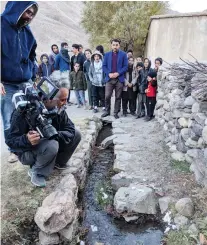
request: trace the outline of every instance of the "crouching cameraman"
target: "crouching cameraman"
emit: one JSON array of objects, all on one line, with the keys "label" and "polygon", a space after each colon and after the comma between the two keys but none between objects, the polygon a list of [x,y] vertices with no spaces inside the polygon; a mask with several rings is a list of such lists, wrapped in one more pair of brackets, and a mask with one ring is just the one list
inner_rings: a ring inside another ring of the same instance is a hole
[{"label": "crouching cameraman", "polygon": [[25,165],[30,165],[30,170],[29,168],[28,174],[31,178],[31,182],[36,186],[41,187],[45,187],[46,183],[45,178],[49,176],[52,172],[55,167],[59,169],[64,169],[68,166],[66,164],[74,152],[79,143],[81,139],[81,135],[79,131],[75,129],[75,126],[69,118],[64,108],[67,102],[68,94],[68,88],[60,88],[58,93],[53,100],[47,102],[45,105],[48,110],[53,107],[54,109],[54,105],[57,107],[58,111],[56,114],[51,117],[52,121],[52,126],[56,129],[58,133],[58,137],[55,139],[49,140],[45,138],[41,138],[39,133],[37,131],[29,130],[29,126],[23,115],[17,109],[12,114],[10,131],[8,137],[6,141],[7,144],[18,157],[21,163]]}]

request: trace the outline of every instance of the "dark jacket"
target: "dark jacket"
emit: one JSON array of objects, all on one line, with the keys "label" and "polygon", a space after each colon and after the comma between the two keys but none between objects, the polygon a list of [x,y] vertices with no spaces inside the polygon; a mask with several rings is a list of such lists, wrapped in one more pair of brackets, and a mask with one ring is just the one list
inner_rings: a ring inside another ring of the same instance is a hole
[{"label": "dark jacket", "polygon": [[71,69],[70,63],[69,63],[62,57],[60,53],[55,57],[55,61],[54,68],[56,70],[60,70],[62,72],[66,71],[70,71]]},{"label": "dark jacket", "polygon": [[137,86],[138,84],[138,92],[142,94],[145,94],[145,90],[147,89],[148,85],[147,79],[144,73],[144,71],[142,68],[138,73]]},{"label": "dark jacket", "polygon": [[[18,155],[21,156],[22,153],[26,151],[32,151],[35,146],[32,146],[30,142],[28,140],[26,135],[29,131],[29,126],[24,117],[21,113],[16,110],[12,113],[11,122],[10,132],[7,138],[6,143],[11,149],[14,152]],[[60,114],[56,114],[52,119],[52,124],[56,129],[58,132],[58,140],[60,144],[65,143],[65,144],[69,144],[74,138],[75,134],[75,127],[71,120],[69,119],[67,114],[66,111],[62,111]]]},{"label": "dark jacket", "polygon": [[1,17],[1,80],[6,82],[13,83],[20,83],[28,80],[32,78],[33,63],[36,56],[35,52],[37,45],[29,26],[19,26],[18,21],[20,17],[25,11],[28,8],[35,4],[38,6],[36,2],[30,1],[9,1],[6,5],[5,9]]},{"label": "dark jacket", "polygon": [[83,65],[83,71],[85,75],[87,81],[89,82],[90,81],[88,73],[89,73],[89,69],[90,67],[91,61],[87,59],[87,61],[86,59]]},{"label": "dark jacket", "polygon": [[[118,53],[117,64],[117,72],[119,73],[119,77],[118,78],[120,82],[124,83],[125,79],[124,75],[127,71],[128,67],[128,63],[127,54],[121,50],[120,49]],[[106,76],[105,77],[105,82],[108,82],[110,80],[109,75],[112,71],[112,51],[108,52],[105,55],[103,63],[103,70]]]},{"label": "dark jacket", "polygon": [[77,63],[81,64],[80,65],[80,70],[83,71],[83,65],[86,59],[84,55],[80,53],[77,55],[77,58],[76,62],[74,61],[75,57],[75,56],[74,54],[71,58],[71,70],[74,71],[74,67],[75,63]]},{"label": "dark jacket", "polygon": [[42,56],[41,54],[40,60],[42,61],[43,56],[46,56],[48,59],[48,60],[47,64],[43,63],[43,62],[39,65],[38,74],[40,77],[44,77],[42,76],[49,77],[51,75],[54,70],[53,64],[52,66],[49,62],[49,59],[49,58],[47,54],[43,54]]},{"label": "dark jacket", "polygon": [[77,73],[74,71],[71,72],[69,76],[70,78],[71,90],[84,90],[84,92],[87,88],[87,85],[85,77],[84,72],[79,70]]}]

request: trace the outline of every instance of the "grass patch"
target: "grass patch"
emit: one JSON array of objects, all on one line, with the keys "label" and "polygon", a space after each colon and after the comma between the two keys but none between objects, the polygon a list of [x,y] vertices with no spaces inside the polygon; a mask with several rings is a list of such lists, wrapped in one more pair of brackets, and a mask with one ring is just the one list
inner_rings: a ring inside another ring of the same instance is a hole
[{"label": "grass patch", "polygon": [[181,230],[177,231],[171,231],[168,233],[166,238],[164,238],[164,242],[165,241],[167,245],[196,245],[196,243],[195,239],[192,238],[191,235],[187,233],[188,232],[184,230]]},{"label": "grass patch", "polygon": [[190,173],[190,168],[189,164],[185,161],[181,161],[171,160],[171,165],[176,171],[186,173]]}]

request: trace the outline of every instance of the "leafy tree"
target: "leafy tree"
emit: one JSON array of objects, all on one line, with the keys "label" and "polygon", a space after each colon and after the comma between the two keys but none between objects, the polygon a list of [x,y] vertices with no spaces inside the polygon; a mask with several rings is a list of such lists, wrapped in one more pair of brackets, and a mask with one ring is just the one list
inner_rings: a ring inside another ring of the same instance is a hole
[{"label": "leafy tree", "polygon": [[109,40],[112,38],[120,38],[122,41],[122,48],[126,49],[131,48],[137,52],[143,52],[144,42],[147,34],[150,21],[150,17],[154,15],[164,14],[168,8],[169,5],[168,2],[158,1],[148,1],[144,2],[138,1],[112,1],[101,2],[95,1],[97,2],[85,2],[85,4],[82,16],[82,24],[84,28],[89,35],[90,36],[89,41],[94,48],[97,45],[102,44],[107,51],[109,48]]}]

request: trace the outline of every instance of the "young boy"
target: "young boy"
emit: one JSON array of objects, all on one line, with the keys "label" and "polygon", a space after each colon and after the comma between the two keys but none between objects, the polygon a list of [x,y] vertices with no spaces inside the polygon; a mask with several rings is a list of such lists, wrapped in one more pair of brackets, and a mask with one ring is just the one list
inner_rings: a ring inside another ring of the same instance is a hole
[{"label": "young boy", "polygon": [[148,85],[144,75],[143,69],[144,65],[142,62],[138,62],[136,68],[137,68],[138,76],[137,82],[138,92],[138,96],[137,113],[137,119],[145,116],[146,97],[145,89],[146,90]]},{"label": "young boy", "polygon": [[155,67],[154,69],[157,73],[159,69],[159,68],[162,64],[163,62],[162,58],[159,57],[155,59]]},{"label": "young boy", "polygon": [[49,77],[52,73],[54,71],[53,64],[52,66],[49,62],[49,58],[47,54],[42,54],[40,58],[41,62],[40,66],[39,64],[38,73],[39,77],[45,77],[43,76]]},{"label": "young boy", "polygon": [[122,96],[122,100],[123,116],[126,117],[127,115],[127,111],[128,105],[129,103],[129,107],[131,115],[135,115],[136,107],[137,88],[136,83],[137,78],[136,77],[136,72],[133,68],[134,63],[134,59],[135,58],[131,57],[129,58],[128,59],[128,69],[125,75],[125,82],[123,87]]},{"label": "young boy", "polygon": [[91,64],[90,66],[88,76],[89,74],[89,78],[92,84],[92,92],[94,109],[94,113],[98,113],[99,97],[101,101],[101,105],[103,109],[104,111],[105,109],[105,99],[104,92],[105,88],[104,83],[104,75],[102,65],[103,56],[102,55],[99,51],[95,51],[93,55],[91,57]]},{"label": "young boy", "polygon": [[90,49],[86,49],[84,53],[86,57],[86,59],[83,65],[83,69],[87,83],[88,93],[89,105],[89,107],[90,105],[89,110],[92,110],[93,109],[93,105],[92,88],[92,84],[91,82],[88,73],[89,75],[89,70],[91,63],[91,59],[92,51]]},{"label": "young boy", "polygon": [[79,63],[75,63],[74,66],[74,70],[70,73],[70,77],[71,89],[74,90],[77,102],[77,108],[80,108],[81,106],[82,103],[84,107],[84,109],[86,109],[85,94],[85,90],[87,89],[87,85],[85,77],[84,72],[80,70],[80,65]]},{"label": "young boy", "polygon": [[147,79],[148,83],[148,87],[145,92],[146,92],[147,100],[147,116],[146,121],[148,121],[152,120],[154,116],[153,116],[156,103],[156,98],[157,86],[157,82],[156,78],[157,74],[155,71],[152,71],[148,73]]}]

